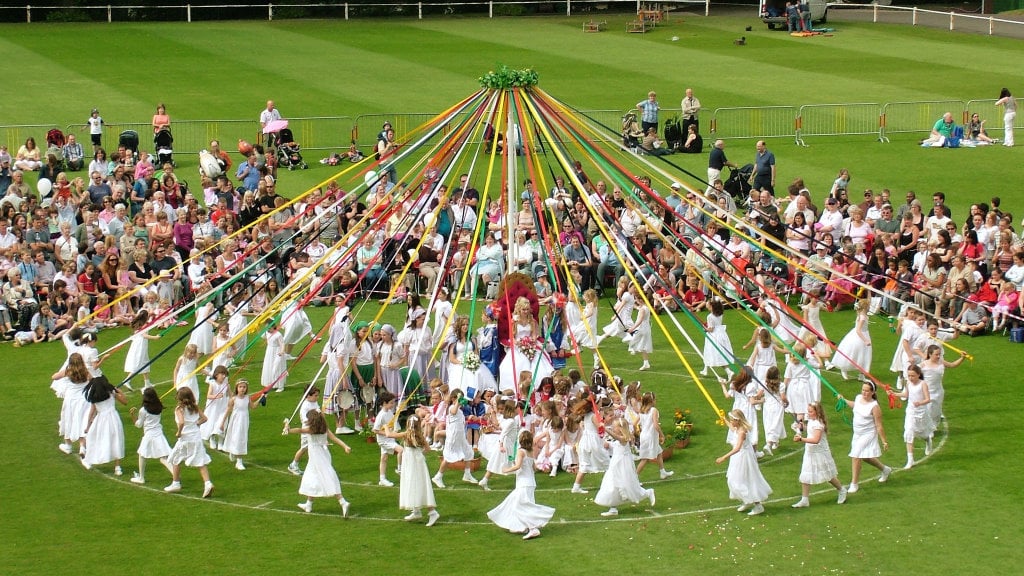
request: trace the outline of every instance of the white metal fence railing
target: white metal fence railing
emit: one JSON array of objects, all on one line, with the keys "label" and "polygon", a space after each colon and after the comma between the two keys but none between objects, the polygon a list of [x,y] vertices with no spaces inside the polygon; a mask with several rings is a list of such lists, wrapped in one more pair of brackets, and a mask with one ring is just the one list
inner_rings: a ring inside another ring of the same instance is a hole
[{"label": "white metal fence railing", "polygon": [[1007,35],[1020,34],[1024,21],[987,14],[969,14],[953,11],[943,11],[901,6],[887,6],[874,4],[857,5],[841,4],[842,11],[830,11],[830,17],[854,11],[866,12],[871,22],[942,28],[955,31],[979,33],[991,35]]}]

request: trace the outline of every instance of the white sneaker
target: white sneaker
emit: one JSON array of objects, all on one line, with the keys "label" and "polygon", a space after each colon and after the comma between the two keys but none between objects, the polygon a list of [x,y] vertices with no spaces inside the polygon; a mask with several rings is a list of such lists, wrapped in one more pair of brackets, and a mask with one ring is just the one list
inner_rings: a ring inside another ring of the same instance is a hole
[{"label": "white sneaker", "polygon": [[362,425],[358,422],[354,423],[354,428],[355,432],[360,433],[364,430]]},{"label": "white sneaker", "polygon": [[765,457],[765,455],[766,455],[764,451],[757,451],[756,450],[755,455],[757,459],[761,459]]},{"label": "white sneaker", "polygon": [[847,489],[845,493],[850,494],[857,493],[859,490],[859,484],[855,483],[851,483]]},{"label": "white sneaker", "polygon": [[837,499],[837,504],[843,504],[846,502],[848,493],[847,489],[844,487],[839,490],[839,493]]},{"label": "white sneaker", "polygon": [[931,437],[930,437],[926,440],[925,449],[925,456],[930,456],[932,452],[933,448],[933,442]]},{"label": "white sneaker", "polygon": [[649,363],[645,362],[644,362],[640,368],[637,370],[641,371],[645,371],[650,370],[651,367]]},{"label": "white sneaker", "polygon": [[603,517],[611,517],[618,516],[619,512],[616,508],[610,508],[610,509],[600,514]]},{"label": "white sneaker", "polygon": [[135,484],[139,484],[140,485],[145,484],[145,479],[137,473],[133,473],[133,477],[129,481]]},{"label": "white sneaker", "polygon": [[211,482],[205,482],[204,489],[202,497],[207,498],[211,496],[213,492],[214,488],[214,484]]},{"label": "white sneaker", "polygon": [[72,451],[72,445],[67,443],[62,443],[58,445],[58,449],[65,454],[71,455]]},{"label": "white sneaker", "polygon": [[422,518],[422,513],[418,509],[413,511],[402,519],[406,521],[411,521],[418,520]]},{"label": "white sneaker", "polygon": [[484,490],[485,491],[491,491],[491,489],[488,484],[488,480],[485,479],[478,482],[478,486]]},{"label": "white sneaker", "polygon": [[308,501],[305,502],[297,504],[297,507],[307,513],[311,513],[312,509],[312,502]]},{"label": "white sneaker", "polygon": [[380,480],[379,479],[378,486],[385,487],[393,487],[394,483],[390,481],[385,478]]},{"label": "white sneaker", "polygon": [[739,512],[745,512],[749,510],[752,506],[752,504],[745,503],[738,506],[736,510]]},{"label": "white sneaker", "polygon": [[588,494],[589,492],[590,491],[584,489],[580,486],[575,484],[571,490],[571,493],[576,494]]},{"label": "white sneaker", "polygon": [[428,520],[426,524],[427,527],[430,527],[436,524],[436,523],[440,517],[439,513],[435,510],[431,510],[428,514]]},{"label": "white sneaker", "polygon": [[480,482],[472,476],[471,472],[467,470],[464,473],[462,480],[467,483],[477,484]]},{"label": "white sneaker", "polygon": [[[910,458],[902,469],[907,470],[911,469],[914,466],[915,462],[913,458]],[[883,481],[880,476],[879,482]]]},{"label": "white sneaker", "polygon": [[181,488],[180,482],[173,482],[164,488],[164,491],[170,493],[175,493],[180,492]]},{"label": "white sneaker", "polygon": [[122,466],[115,466],[114,471],[114,475],[117,476],[121,476],[123,475],[123,471],[121,467]]},{"label": "white sneaker", "polygon": [[528,540],[536,538],[540,536],[540,531],[536,528],[531,528],[523,538],[524,540]]},{"label": "white sneaker", "polygon": [[887,481],[893,470],[890,466],[885,466],[879,478],[879,483],[884,483]]},{"label": "white sneaker", "polygon": [[341,503],[342,514],[344,518],[348,518],[350,506],[350,503],[346,500],[342,500]]},{"label": "white sneaker", "polygon": [[767,444],[764,448],[763,452],[767,455],[769,456],[773,456],[773,451],[771,446]]},{"label": "white sneaker", "polygon": [[235,465],[236,470],[243,471],[247,469],[244,465],[242,460],[236,460]]},{"label": "white sneaker", "polygon": [[355,433],[353,429],[347,426],[343,426],[339,428],[338,427],[336,434],[337,434],[347,435]]},{"label": "white sneaker", "polygon": [[446,486],[443,481],[443,478],[439,476],[435,476],[431,479],[433,484],[437,487],[442,489],[446,488]]},{"label": "white sneaker", "polygon": [[809,499],[805,498],[802,498],[792,505],[792,508],[804,508],[809,507]]},{"label": "white sneaker", "polygon": [[653,489],[649,489],[647,490],[648,494],[647,494],[649,502],[651,507],[655,506],[656,501],[655,494],[655,493]]},{"label": "white sneaker", "polygon": [[765,510],[762,504],[758,503],[753,507],[748,514],[748,516],[754,516],[762,514]]},{"label": "white sneaker", "polygon": [[298,464],[293,461],[287,468],[289,472],[296,476],[301,476],[303,472]]},{"label": "white sneaker", "polygon": [[670,471],[663,469],[659,472],[660,479],[664,480],[674,475],[674,471]]}]

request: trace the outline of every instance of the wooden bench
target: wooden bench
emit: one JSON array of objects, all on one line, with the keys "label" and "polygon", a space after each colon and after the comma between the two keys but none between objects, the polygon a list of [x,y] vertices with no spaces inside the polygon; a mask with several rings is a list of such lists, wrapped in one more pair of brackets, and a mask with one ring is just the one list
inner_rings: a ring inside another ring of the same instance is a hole
[{"label": "wooden bench", "polygon": [[586,33],[599,32],[605,29],[607,25],[607,21],[596,22],[592,20],[583,23],[583,31]]},{"label": "wooden bench", "polygon": [[645,33],[648,26],[645,20],[639,18],[628,23],[626,29],[627,33]]}]

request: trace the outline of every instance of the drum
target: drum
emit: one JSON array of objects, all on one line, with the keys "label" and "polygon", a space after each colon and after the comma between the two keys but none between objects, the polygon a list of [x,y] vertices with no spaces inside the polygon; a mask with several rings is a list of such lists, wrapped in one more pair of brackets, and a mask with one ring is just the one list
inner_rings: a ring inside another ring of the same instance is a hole
[{"label": "drum", "polygon": [[1024,327],[1019,327],[1013,328],[1009,331],[1009,338],[1011,342],[1016,343],[1024,343]]},{"label": "drum", "polygon": [[343,410],[347,410],[351,408],[355,403],[355,396],[351,390],[343,390],[338,393],[338,406]]}]

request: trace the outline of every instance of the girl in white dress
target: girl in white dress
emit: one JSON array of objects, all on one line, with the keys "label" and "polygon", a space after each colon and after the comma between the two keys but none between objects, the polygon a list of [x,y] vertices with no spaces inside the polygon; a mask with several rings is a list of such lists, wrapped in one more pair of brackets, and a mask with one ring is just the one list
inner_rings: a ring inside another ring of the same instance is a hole
[{"label": "girl in white dress", "polygon": [[207,422],[206,416],[198,406],[195,398],[189,388],[182,388],[176,391],[177,406],[175,410],[176,436],[177,440],[168,457],[168,461],[171,466],[172,480],[171,484],[164,488],[164,492],[177,492],[181,490],[180,476],[182,464],[198,468],[204,483],[203,498],[207,498],[212,494],[214,487],[207,466],[211,460],[205,449],[200,431],[200,426]]},{"label": "girl in white dress", "polygon": [[919,355],[916,351],[918,347],[918,341],[926,335],[924,328],[925,314],[915,308],[908,308],[905,316],[901,321],[899,325],[900,338],[889,370],[897,374],[896,388],[902,390],[906,376],[906,369],[918,359]]},{"label": "girl in white dress", "polygon": [[489,480],[493,474],[505,475],[503,471],[509,464],[516,449],[515,443],[520,431],[519,419],[516,413],[517,405],[515,399],[504,399],[499,401],[498,408],[498,423],[499,429],[497,441],[489,453],[482,454],[488,461],[485,474],[478,485],[486,491],[490,491]]},{"label": "girl in white dress", "polygon": [[401,374],[400,369],[405,366],[407,360],[404,346],[399,342],[395,341],[395,328],[389,324],[383,324],[380,331],[381,339],[377,346],[377,350],[379,369],[379,376],[385,389],[400,400],[404,398],[405,384]]},{"label": "girl in white dress", "polygon": [[349,379],[346,374],[355,345],[349,323],[349,310],[347,306],[340,305],[335,313],[334,321],[331,326],[326,344],[321,353],[321,364],[327,364],[327,372],[325,378],[323,411],[325,415],[334,415],[336,425],[335,434],[352,433],[354,430],[346,426],[345,412],[341,408],[338,401],[341,388],[350,389]]},{"label": "girl in white dress", "polygon": [[775,367],[778,363],[776,355],[776,349],[772,341],[771,332],[767,328],[758,327],[751,341],[743,349],[753,346],[753,350],[746,364],[753,369],[753,376],[755,381],[763,384],[766,380],[766,373],[771,367]]},{"label": "girl in white dress", "polygon": [[625,336],[627,328],[630,325],[634,308],[636,301],[630,286],[628,277],[622,275],[617,282],[617,300],[614,306],[612,321],[602,329],[602,333],[598,337],[598,344],[606,337],[621,337]]},{"label": "girl in white dress", "polygon": [[[651,312],[649,307],[640,299],[636,299],[636,308],[637,315],[635,320],[629,328],[628,332],[631,336],[628,343],[629,352],[634,355],[638,353],[642,356],[643,362],[641,366],[638,370],[645,371],[650,369],[649,354],[653,352],[653,346],[651,322]],[[639,289],[634,285],[630,285],[630,292],[635,292]],[[650,295],[647,300],[650,301]]]},{"label": "girl in white dress", "polygon": [[421,308],[416,308],[411,313],[411,318],[408,325],[398,334],[398,340],[405,348],[408,354],[408,360],[409,368],[417,373],[422,381],[429,380],[432,376],[429,370],[429,363],[434,343],[432,335],[425,323],[427,313]]},{"label": "girl in white dress", "polygon": [[240,470],[246,470],[242,458],[247,455],[250,418],[249,411],[256,406],[263,394],[262,390],[249,396],[248,380],[240,379],[235,386],[235,393],[228,401],[226,411],[221,419],[219,427],[223,435],[222,450],[228,453],[230,459],[235,460],[235,469]]},{"label": "girl in white dress", "polygon": [[[954,361],[946,361],[942,356],[942,346],[935,344],[930,344],[925,351],[925,360],[919,364],[924,380],[927,385],[931,401],[928,405],[933,429],[937,428],[942,418],[942,412],[944,397],[944,390],[943,381],[946,368],[958,367],[967,356],[966,352],[961,351],[958,359]],[[932,440],[931,435],[926,442],[925,455],[930,455],[932,448]]]},{"label": "girl in white dress", "polygon": [[217,328],[214,338],[214,357],[210,364],[210,369],[215,369],[218,367],[228,368],[234,360],[235,352],[235,346],[231,343],[230,329],[227,322],[222,322]]},{"label": "girl in white dress", "polygon": [[91,405],[85,426],[86,450],[82,463],[87,469],[110,462],[115,462],[114,475],[122,476],[121,461],[125,454],[123,426],[116,409],[115,401],[123,404],[127,402],[125,394],[119,389],[114,387],[104,376],[91,379],[84,391],[85,398]]},{"label": "girl in white dress", "polygon": [[[888,443],[885,438],[881,412],[877,400],[875,383],[866,381],[861,388],[861,392],[853,401],[846,399],[841,395],[837,396],[853,411],[851,450],[849,455],[852,462],[852,478],[846,492],[851,494],[859,491],[859,481],[862,463],[867,462],[881,471],[879,482],[886,482],[893,469],[881,463],[880,458],[883,449],[888,450]],[[881,439],[881,448],[878,444]]]},{"label": "girl in white dress", "polygon": [[734,356],[731,341],[723,323],[724,306],[720,300],[714,298],[709,305],[710,310],[705,328],[706,334],[703,354],[704,366],[701,375],[706,376],[709,368],[726,367],[727,378],[732,379],[732,371],[728,368],[734,361]]},{"label": "girl in white dress", "polygon": [[341,508],[343,517],[348,518],[350,503],[343,497],[340,481],[334,468],[328,446],[332,442],[343,448],[346,454],[352,451],[349,446],[328,430],[327,424],[323,414],[318,409],[307,411],[306,418],[308,423],[306,427],[294,428],[285,427],[284,434],[297,433],[308,435],[308,459],[307,466],[303,473],[298,493],[306,497],[306,501],[296,506],[308,513],[312,511],[314,498],[336,498]]},{"label": "girl in white dress", "polygon": [[827,482],[837,489],[838,493],[837,503],[842,504],[846,501],[847,495],[846,488],[842,485],[837,476],[837,468],[829,446],[827,435],[827,423],[825,414],[820,404],[815,402],[808,405],[807,418],[807,435],[794,434],[793,442],[806,444],[799,479],[801,483],[802,497],[798,502],[792,505],[793,508],[801,508],[810,506],[809,498],[811,485]]},{"label": "girl in white dress", "polygon": [[784,424],[784,416],[785,410],[783,402],[785,391],[780,372],[777,366],[772,366],[766,371],[764,383],[764,401],[762,405],[762,413],[763,429],[765,442],[764,451],[770,455],[778,448],[780,440],[785,435]]},{"label": "girl in white dress", "polygon": [[404,446],[403,455],[403,463],[400,474],[399,493],[399,509],[411,511],[403,520],[414,521],[422,518],[422,508],[428,508],[426,527],[434,526],[440,516],[436,509],[436,503],[424,454],[428,447],[428,443],[424,434],[422,423],[428,412],[426,408],[420,407],[407,419],[405,432],[398,432],[391,428],[385,429],[385,434],[390,438],[402,441]]},{"label": "girl in white dress", "polygon": [[79,442],[79,453],[84,455],[85,447],[85,426],[92,406],[85,398],[84,391],[91,378],[82,355],[74,351],[67,362],[67,367],[61,371],[61,378],[64,382],[60,385],[64,391],[59,423],[59,431],[63,441],[58,447],[64,454],[71,454],[75,442]]},{"label": "girl in white dress", "polygon": [[[598,306],[598,300],[596,291],[592,289],[587,289],[583,294],[584,307],[577,322],[570,324],[569,329],[578,346],[592,349],[596,349],[598,332],[598,320],[597,316]],[[594,368],[600,367],[598,355],[595,350],[594,357]]]},{"label": "girl in white dress", "polygon": [[[644,392],[640,400],[639,413],[639,455],[640,461],[636,467],[636,474],[640,474],[649,462],[658,464],[660,478],[664,480],[675,473],[665,469],[662,454],[662,445],[665,439],[660,423],[660,414],[656,406],[656,397],[654,392]],[[613,446],[613,461],[615,456]]]},{"label": "girl in white dress", "polygon": [[807,405],[814,400],[812,396],[812,385],[811,381],[812,375],[808,367],[801,359],[806,352],[806,346],[802,343],[798,342],[793,348],[795,354],[791,354],[785,368],[784,377],[784,390],[783,400],[787,412],[793,415],[795,422],[791,427],[795,432],[804,433],[804,422]]},{"label": "girl in white dress", "polygon": [[[454,321],[453,332],[455,339],[447,348],[448,366],[448,383],[451,388],[457,388],[463,391],[467,398],[473,399],[486,390],[492,390],[497,391],[497,384],[494,380],[493,376],[479,361],[478,348],[475,342],[469,336],[469,318],[465,316],[460,316]],[[471,370],[465,366],[466,355],[471,352],[477,355],[477,366]]]},{"label": "girl in white dress", "polygon": [[461,461],[464,465],[463,481],[474,485],[478,482],[472,475],[470,465],[474,456],[474,452],[466,436],[466,425],[465,416],[461,409],[461,402],[465,395],[460,389],[452,389],[449,393],[444,445],[439,470],[432,478],[433,484],[439,488],[446,488],[443,479],[444,472],[449,465]]},{"label": "girl in white dress", "polygon": [[754,516],[764,512],[763,502],[773,492],[760,471],[756,456],[748,434],[752,428],[741,410],[732,410],[727,416],[728,424],[734,435],[734,442],[730,451],[715,460],[717,465],[729,459],[726,477],[731,499],[739,500],[741,504],[737,509],[740,513],[749,510],[748,515]]},{"label": "girl in white dress", "polygon": [[829,350],[828,338],[820,318],[820,312],[823,307],[818,297],[818,290],[812,290],[808,292],[809,299],[807,303],[799,305],[803,313],[805,327],[804,330],[808,327],[813,330],[813,334],[815,338],[815,344],[811,346],[817,353],[826,357]]},{"label": "girl in white dress", "polygon": [[831,361],[826,367],[830,369],[835,368],[839,369],[844,379],[849,379],[848,372],[853,371],[860,373],[858,378],[863,382],[866,378],[863,374],[870,371],[872,359],[872,342],[868,327],[868,308],[870,302],[868,298],[862,298],[856,302],[854,308],[856,312],[856,319],[854,328],[841,340]]},{"label": "girl in white dress", "polygon": [[434,314],[433,321],[433,329],[431,334],[433,342],[439,342],[448,331],[450,329],[449,322],[453,312],[453,307],[449,299],[449,292],[447,288],[443,287],[438,291],[437,297],[433,305],[433,310]]},{"label": "girl in white dress", "polygon": [[904,440],[907,452],[907,461],[903,469],[911,469],[915,463],[914,454],[914,441],[919,438],[924,439],[930,445],[934,428],[929,407],[931,400],[927,383],[923,380],[923,373],[919,365],[910,365],[907,370],[907,383],[905,389],[891,394],[905,400],[907,404],[904,425]]},{"label": "girl in white dress", "polygon": [[312,325],[308,316],[304,310],[299,307],[299,299],[295,299],[283,310],[281,315],[282,327],[282,333],[284,340],[284,350],[287,361],[293,346],[306,336],[313,334]]},{"label": "girl in white dress", "polygon": [[196,345],[198,352],[204,355],[212,353],[213,349],[214,326],[217,318],[216,308],[212,300],[206,303],[197,309],[195,317],[195,327],[189,339],[189,344]]},{"label": "girl in white dress", "polygon": [[124,369],[127,375],[124,385],[128,390],[133,390],[129,383],[134,375],[141,374],[144,379],[144,388],[153,387],[150,378],[150,361],[148,351],[148,340],[158,340],[160,336],[150,334],[149,330],[152,326],[149,322],[149,312],[143,309],[136,315],[131,324],[131,328],[134,333],[130,338],[130,346],[125,360]]},{"label": "girl in white dress", "polygon": [[602,473],[608,469],[610,458],[607,447],[598,430],[598,416],[595,412],[594,403],[588,392],[584,391],[584,395],[576,401],[572,408],[572,413],[571,417],[581,424],[580,436],[577,446],[578,467],[571,493],[585,494],[589,492],[580,486],[586,473]]},{"label": "girl in white dress", "polygon": [[[732,410],[742,412],[748,424],[747,435],[752,446],[756,446],[759,440],[756,406],[762,404],[764,400],[763,392],[760,385],[753,378],[753,370],[744,364],[727,385],[724,380],[720,381],[723,393],[728,398],[732,398],[733,402]],[[735,443],[736,431],[730,426],[727,431],[726,443],[731,445]]]},{"label": "girl in white dress", "polygon": [[199,349],[197,345],[193,343],[189,343],[185,347],[182,354],[177,360],[174,371],[174,379],[175,389],[180,389],[186,387],[192,390],[194,398],[199,396],[199,388],[196,370],[198,359]]},{"label": "girl in white dress", "polygon": [[527,430],[520,432],[518,440],[519,444],[514,464],[506,467],[501,471],[506,474],[516,472],[516,487],[498,506],[487,513],[488,517],[497,525],[514,533],[525,533],[523,540],[533,539],[540,535],[539,529],[547,524],[555,512],[554,508],[537,504],[535,498],[536,482],[534,472],[534,459],[530,456],[533,446],[533,434]]},{"label": "girl in white dress", "polygon": [[171,448],[165,436],[161,423],[161,417],[164,407],[154,387],[143,390],[141,410],[133,407],[128,411],[135,420],[135,426],[142,429],[143,433],[138,450],[139,469],[131,479],[132,483],[145,484],[146,459],[159,459],[170,471],[170,466],[167,459],[171,452]]},{"label": "girl in white dress", "polygon": [[[532,381],[539,382],[552,374],[553,370],[550,361],[542,351],[538,340],[540,333],[537,321],[533,314],[529,299],[522,297],[517,300],[513,313],[514,341],[509,344],[505,357],[502,361],[499,368],[500,377],[498,383],[503,388],[512,386],[518,381],[520,373],[525,371],[532,372]],[[520,348],[532,346],[533,354],[532,359]]]},{"label": "girl in white dress", "polygon": [[284,339],[282,334],[279,330],[276,321],[271,318],[268,322],[268,329],[263,335],[266,345],[261,374],[261,388],[273,387],[276,392],[284,392],[287,376],[287,365],[284,350]]},{"label": "girl in white dress", "polygon": [[215,450],[222,449],[223,445],[222,431],[219,427],[223,416],[226,412],[230,390],[227,367],[217,366],[214,370],[211,378],[207,379],[208,388],[204,410],[205,420],[201,427],[202,440],[209,442],[210,448]]},{"label": "girl in white dress", "polygon": [[594,499],[595,504],[610,508],[600,516],[609,517],[618,515],[618,506],[628,503],[635,504],[647,499],[653,507],[655,503],[654,489],[646,489],[642,486],[638,477],[638,471],[634,464],[631,447],[634,440],[631,426],[622,418],[616,418],[609,428],[609,434],[615,441],[612,446],[612,455],[608,468],[603,477],[601,485]]}]

